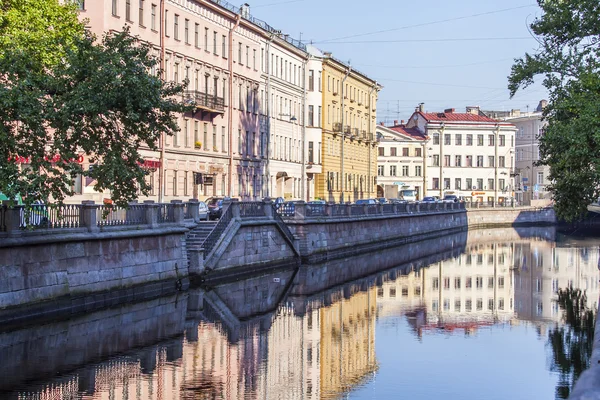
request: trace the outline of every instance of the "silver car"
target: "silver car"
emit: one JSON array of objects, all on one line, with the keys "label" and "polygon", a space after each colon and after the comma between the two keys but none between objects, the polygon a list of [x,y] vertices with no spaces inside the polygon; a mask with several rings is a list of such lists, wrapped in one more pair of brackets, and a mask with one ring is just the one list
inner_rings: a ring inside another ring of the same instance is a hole
[{"label": "silver car", "polygon": [[203,221],[207,221],[209,220],[209,216],[208,207],[206,203],[202,201],[199,201],[199,220]]}]

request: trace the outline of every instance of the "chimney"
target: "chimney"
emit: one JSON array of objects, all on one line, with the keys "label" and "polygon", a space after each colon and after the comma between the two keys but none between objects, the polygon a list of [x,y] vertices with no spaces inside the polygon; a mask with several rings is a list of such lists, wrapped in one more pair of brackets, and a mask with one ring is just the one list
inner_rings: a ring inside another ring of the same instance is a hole
[{"label": "chimney", "polygon": [[420,112],[424,112],[424,103],[419,103],[418,110]]},{"label": "chimney", "polygon": [[446,109],[445,108],[444,113],[454,113],[455,111],[455,109],[453,108],[448,108],[450,109]]},{"label": "chimney", "polygon": [[512,109],[510,113],[511,116],[514,117],[519,117],[521,113],[520,110],[521,109]]},{"label": "chimney", "polygon": [[250,15],[250,7],[248,3],[244,3],[240,8],[240,13],[242,17],[248,19]]},{"label": "chimney", "polygon": [[398,120],[394,120],[394,126],[397,126],[398,124]]},{"label": "chimney", "polygon": [[544,99],[540,101],[536,109],[537,112],[543,112],[544,108],[546,108],[548,104],[548,101]]},{"label": "chimney", "polygon": [[384,121],[380,122],[380,126],[385,126],[384,122],[382,122]]},{"label": "chimney", "polygon": [[466,113],[475,115],[479,115],[480,111],[480,107],[478,106],[467,106],[466,109]]},{"label": "chimney", "polygon": [[401,125],[404,125],[405,123],[405,121],[403,120],[401,120]]}]

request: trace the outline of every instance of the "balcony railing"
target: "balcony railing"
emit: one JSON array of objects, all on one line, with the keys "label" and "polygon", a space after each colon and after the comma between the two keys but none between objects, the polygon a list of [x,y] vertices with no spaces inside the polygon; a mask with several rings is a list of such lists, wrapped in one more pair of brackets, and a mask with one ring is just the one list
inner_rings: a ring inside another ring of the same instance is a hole
[{"label": "balcony railing", "polygon": [[334,122],[336,123],[333,123],[333,131],[336,132],[341,132],[342,130],[342,124],[338,122]]},{"label": "balcony railing", "polygon": [[357,138],[358,138],[359,133],[359,129],[357,128],[353,128],[351,131],[351,135]]},{"label": "balcony railing", "polygon": [[196,108],[208,111],[215,112],[224,112],[225,109],[224,98],[215,96],[214,95],[198,91],[185,91],[184,96],[184,101],[185,103],[194,105]]},{"label": "balcony railing", "polygon": [[348,134],[349,136],[351,129],[349,125],[345,125],[347,126],[344,126],[344,134]]}]

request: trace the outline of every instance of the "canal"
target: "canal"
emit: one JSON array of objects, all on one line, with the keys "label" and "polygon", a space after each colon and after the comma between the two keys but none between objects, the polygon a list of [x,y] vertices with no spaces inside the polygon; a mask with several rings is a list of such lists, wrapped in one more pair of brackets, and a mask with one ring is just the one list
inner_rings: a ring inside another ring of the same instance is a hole
[{"label": "canal", "polygon": [[[566,399],[575,380],[589,362],[593,317],[599,294],[599,238],[561,235],[552,228],[473,230],[421,244],[413,244],[359,257],[267,273],[232,282],[209,282],[203,287],[144,302],[127,304],[66,319],[0,330],[0,399],[363,399]],[[406,252],[423,253],[414,246],[430,246],[431,254],[375,272],[383,260],[406,259]],[[351,269],[353,280],[344,281]]]}]

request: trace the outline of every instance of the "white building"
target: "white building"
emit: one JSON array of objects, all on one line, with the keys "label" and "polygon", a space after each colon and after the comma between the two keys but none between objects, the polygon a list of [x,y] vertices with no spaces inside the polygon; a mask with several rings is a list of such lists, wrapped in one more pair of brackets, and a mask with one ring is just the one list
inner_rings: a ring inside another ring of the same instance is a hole
[{"label": "white building", "polygon": [[416,199],[422,199],[424,195],[424,190],[427,181],[424,168],[426,152],[427,137],[416,128],[407,128],[396,121],[395,125],[389,128],[381,125],[376,126],[376,133],[379,140],[377,167],[377,185],[378,197],[385,197],[385,188],[391,185],[396,186],[399,191],[403,189],[416,191]]},{"label": "white building", "polygon": [[422,104],[406,124],[406,128],[416,128],[429,138],[426,148],[426,156],[427,194],[443,197],[447,190],[466,197],[471,197],[473,201],[505,201],[513,195],[514,184],[511,175],[514,165],[515,127],[512,123],[498,121],[483,115],[477,107],[468,107],[466,113],[456,113],[454,109],[447,109],[443,112],[425,112]]}]

